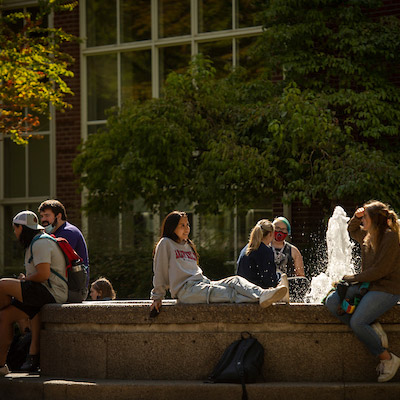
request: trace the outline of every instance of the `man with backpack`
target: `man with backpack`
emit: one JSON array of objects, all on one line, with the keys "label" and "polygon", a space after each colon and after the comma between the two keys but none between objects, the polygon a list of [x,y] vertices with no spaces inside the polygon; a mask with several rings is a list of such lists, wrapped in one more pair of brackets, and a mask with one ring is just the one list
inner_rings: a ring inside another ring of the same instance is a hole
[{"label": "man with backpack", "polygon": [[65,238],[76,252],[83,260],[86,267],[89,266],[88,252],[86,243],[82,233],[76,226],[67,221],[67,216],[65,207],[60,201],[53,199],[42,202],[38,208],[41,223],[45,228],[46,233],[51,234],[57,237],[61,237]]},{"label": "man with backpack", "polygon": [[[88,288],[89,282],[89,261],[87,247],[85,240],[81,231],[75,225],[71,224],[67,221],[67,216],[65,207],[60,201],[53,199],[42,202],[37,209],[40,215],[41,223],[44,228],[46,233],[53,235],[57,238],[62,238],[66,239],[73,249],[82,259],[87,271],[87,275],[86,288]],[[32,347],[25,363],[22,365],[21,370],[27,372],[36,372],[39,368],[39,346]],[[40,312],[31,321],[32,343],[38,343],[36,339],[39,335],[41,325]],[[87,291],[85,296],[75,301],[79,302],[86,299]]]},{"label": "man with backpack", "polygon": [[[56,274],[66,275],[66,262],[62,251],[56,242],[49,240],[33,240],[43,234],[44,227],[39,224],[37,216],[31,211],[27,210],[19,213],[13,219],[14,234],[25,250],[25,274],[21,274],[19,279],[7,278],[0,279],[0,377],[8,374],[9,370],[6,364],[7,353],[13,337],[13,324],[17,321],[28,318],[32,320],[39,312],[43,305],[51,303],[65,303],[68,295],[68,284]],[[39,336],[32,340],[28,357],[37,357],[38,365],[38,353],[34,353],[39,347]]]}]

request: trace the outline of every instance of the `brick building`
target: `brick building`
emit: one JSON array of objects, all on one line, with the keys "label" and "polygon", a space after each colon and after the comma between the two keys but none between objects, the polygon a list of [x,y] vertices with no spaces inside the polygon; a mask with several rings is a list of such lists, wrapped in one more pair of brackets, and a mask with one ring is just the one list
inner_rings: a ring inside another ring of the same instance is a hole
[{"label": "brick building", "polygon": [[[21,264],[20,250],[16,248],[10,227],[12,216],[22,209],[29,208],[35,211],[40,202],[48,198],[57,198],[66,205],[69,221],[81,227],[87,238],[90,250],[103,246],[123,248],[135,230],[133,216],[127,215],[111,221],[99,216],[86,216],[81,213],[82,196],[78,191],[72,165],[79,143],[106,123],[105,110],[112,106],[121,105],[126,99],[158,97],[167,74],[172,70],[180,71],[186,66],[191,56],[200,52],[210,56],[219,74],[223,74],[225,64],[249,66],[252,61],[247,50],[262,31],[261,26],[254,25],[253,16],[257,11],[249,0],[121,0],[114,1],[80,0],[74,11],[50,16],[49,24],[63,29],[83,39],[81,43],[70,43],[64,49],[76,59],[72,69],[75,76],[67,82],[75,94],[66,100],[74,106],[66,112],[52,112],[54,118],[40,129],[43,140],[31,140],[27,147],[17,146],[7,139],[0,144],[0,218],[0,271]],[[191,216],[194,238],[201,242],[213,232],[215,245],[232,247],[231,255],[232,261],[246,240],[249,230],[259,218],[270,218],[283,214],[293,221],[293,242],[302,247],[307,245],[315,232],[324,230],[330,210],[325,210],[317,205],[309,208],[297,203],[285,208],[279,200],[267,198],[249,207],[247,214],[238,216],[228,212],[218,217]],[[160,218],[138,208],[142,215],[140,229],[157,230]],[[3,0],[3,8],[15,10],[35,7],[35,1]],[[383,9],[378,12],[400,15],[400,2],[387,0]],[[353,206],[348,204],[348,212],[352,212]],[[108,228],[106,233],[102,228],[105,223]]]}]

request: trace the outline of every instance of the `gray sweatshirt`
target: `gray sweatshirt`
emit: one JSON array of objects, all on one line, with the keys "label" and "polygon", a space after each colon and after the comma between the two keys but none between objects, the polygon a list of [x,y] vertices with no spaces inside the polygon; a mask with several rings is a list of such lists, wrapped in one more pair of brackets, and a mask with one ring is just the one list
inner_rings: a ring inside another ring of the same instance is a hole
[{"label": "gray sweatshirt", "polygon": [[196,255],[191,247],[188,243],[180,244],[168,238],[162,238],[156,246],[153,264],[153,287],[150,299],[155,300],[163,299],[168,288],[173,298],[176,298],[177,294],[183,285],[188,281],[199,281],[205,278],[201,269],[197,264]]}]

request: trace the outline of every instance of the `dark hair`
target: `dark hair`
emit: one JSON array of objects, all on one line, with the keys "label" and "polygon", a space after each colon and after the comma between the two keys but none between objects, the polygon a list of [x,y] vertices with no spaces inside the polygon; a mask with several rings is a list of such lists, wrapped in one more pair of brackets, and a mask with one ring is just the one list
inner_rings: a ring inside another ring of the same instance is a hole
[{"label": "dark hair", "polygon": [[165,237],[169,238],[175,241],[176,242],[178,241],[178,237],[174,232],[178,225],[181,218],[187,218],[187,214],[184,212],[178,211],[174,211],[170,213],[164,218],[164,219],[161,226],[161,234],[160,238]]},{"label": "dark hair", "polygon": [[109,298],[113,300],[116,298],[116,292],[115,292],[111,283],[108,279],[104,277],[101,277],[91,284],[93,285],[92,286],[96,291],[100,293],[101,291],[101,295],[100,299]]},{"label": "dark hair", "polygon": [[22,226],[22,230],[21,234],[18,239],[20,243],[24,249],[28,248],[31,243],[33,238],[39,233],[43,231],[41,230],[36,230],[29,228],[25,225],[17,224],[13,224],[17,227]]},{"label": "dark hair", "polygon": [[65,221],[67,220],[67,217],[66,210],[63,204],[59,201],[54,199],[50,199],[43,202],[39,205],[38,211],[39,213],[44,211],[50,208],[56,217],[60,212],[61,214],[61,219]]},{"label": "dark hair", "polygon": [[[181,218],[189,218],[185,212],[175,210],[169,213],[164,219],[161,226],[161,233],[160,238],[157,243],[164,237],[174,240],[176,242],[178,242],[178,237],[174,232],[178,225]],[[197,261],[199,260],[199,255],[196,248],[195,244],[189,239],[187,241],[192,248],[196,255]],[[153,251],[153,255],[154,257],[155,247]]]}]

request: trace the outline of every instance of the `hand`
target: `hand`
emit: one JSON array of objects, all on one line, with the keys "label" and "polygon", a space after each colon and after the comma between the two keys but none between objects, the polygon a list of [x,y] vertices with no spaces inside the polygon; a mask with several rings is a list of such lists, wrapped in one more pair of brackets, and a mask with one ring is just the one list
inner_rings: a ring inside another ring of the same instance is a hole
[{"label": "hand", "polygon": [[358,218],[362,218],[364,216],[365,212],[365,211],[364,207],[361,207],[357,209],[354,215]]},{"label": "hand", "polygon": [[160,311],[162,304],[162,300],[153,300],[153,302],[150,307],[150,311],[151,311],[155,308],[158,311]]},{"label": "hand", "polygon": [[343,276],[342,280],[346,281],[347,282],[355,281],[354,280],[354,275],[347,275]]},{"label": "hand", "polygon": [[22,273],[20,273],[17,279],[21,281],[24,281],[26,278],[24,274]]}]

